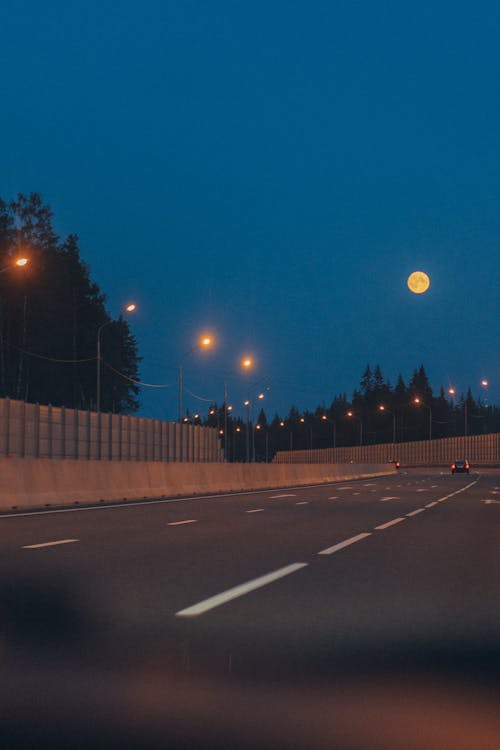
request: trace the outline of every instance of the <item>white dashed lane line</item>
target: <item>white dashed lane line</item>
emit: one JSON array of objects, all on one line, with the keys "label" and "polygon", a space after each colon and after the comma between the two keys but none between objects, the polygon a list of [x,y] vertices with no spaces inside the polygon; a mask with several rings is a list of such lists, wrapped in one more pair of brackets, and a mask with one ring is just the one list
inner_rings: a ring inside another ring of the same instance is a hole
[{"label": "white dashed lane line", "polygon": [[429,508],[433,507],[437,505],[438,505],[438,501],[434,501],[429,503],[424,507]]},{"label": "white dashed lane line", "polygon": [[248,514],[252,514],[255,513],[264,512],[265,509],[261,508],[257,508],[259,509],[254,509],[246,510],[247,515]]},{"label": "white dashed lane line", "polygon": [[423,508],[419,508],[419,509],[413,511],[406,514],[408,518],[419,514],[423,512],[427,509]]},{"label": "white dashed lane line", "polygon": [[338,543],[321,551],[316,554],[320,555],[330,555],[370,536],[371,532],[362,533]]},{"label": "white dashed lane line", "polygon": [[269,499],[279,499],[283,498],[296,497],[296,495],[294,494],[277,494],[279,495],[269,496]]},{"label": "white dashed lane line", "polygon": [[309,503],[309,501],[298,501],[300,502],[296,502],[296,506],[301,506],[308,505]]},{"label": "white dashed lane line", "polygon": [[280,579],[308,566],[308,563],[294,563],[285,567],[239,585],[197,603],[176,613],[176,617],[195,617],[255,590],[266,586],[275,581]]},{"label": "white dashed lane line", "polygon": [[375,527],[376,530],[384,530],[401,522],[405,520],[402,516],[398,518],[394,519],[385,523]]},{"label": "white dashed lane line", "polygon": [[393,500],[398,500],[399,498],[400,497],[392,496],[388,496],[386,497],[380,498],[379,502],[385,502]]},{"label": "white dashed lane line", "polygon": [[175,522],[171,522],[166,525],[170,526],[178,526],[195,523],[198,521],[195,519],[188,519],[186,520]]},{"label": "white dashed lane line", "polygon": [[36,549],[55,546],[73,543],[80,541],[77,539],[66,539],[62,540],[55,541],[22,546],[21,549]]}]

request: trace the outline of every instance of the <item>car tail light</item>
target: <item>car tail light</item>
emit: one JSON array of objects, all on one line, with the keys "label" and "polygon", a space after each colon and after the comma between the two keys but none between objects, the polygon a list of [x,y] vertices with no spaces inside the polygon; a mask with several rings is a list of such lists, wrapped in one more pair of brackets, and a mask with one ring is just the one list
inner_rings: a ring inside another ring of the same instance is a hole
[{"label": "car tail light", "polygon": [[465,464],[465,469],[469,469],[470,467],[468,463]]},{"label": "car tail light", "polygon": [[456,467],[455,463],[454,465],[453,463],[451,466],[452,469],[455,469]]}]

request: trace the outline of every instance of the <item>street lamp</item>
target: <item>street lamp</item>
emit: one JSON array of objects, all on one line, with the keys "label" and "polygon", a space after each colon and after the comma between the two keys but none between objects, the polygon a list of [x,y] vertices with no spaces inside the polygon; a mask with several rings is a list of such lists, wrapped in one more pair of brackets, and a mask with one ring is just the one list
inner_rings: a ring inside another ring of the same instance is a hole
[{"label": "street lamp", "polygon": [[419,397],[415,397],[413,400],[414,405],[423,406],[429,410],[429,441],[433,440],[432,439],[432,410],[430,406],[422,401]]},{"label": "street lamp", "polygon": [[358,421],[360,426],[360,432],[359,445],[361,446],[363,443],[363,426],[362,419],[356,416],[352,411],[348,411],[346,416],[352,419],[354,419]]},{"label": "street lamp", "polygon": [[[104,328],[114,322],[112,318],[98,327],[97,334],[97,351],[96,374],[96,401],[97,423],[97,454],[99,459],[101,459],[101,333]],[[124,312],[131,313],[136,310],[136,303],[128,303],[124,308]]]},{"label": "street lamp", "polygon": [[394,447],[396,440],[396,417],[394,412],[390,410],[384,405],[379,405],[378,409],[379,409],[380,412],[385,413],[391,414],[393,418],[393,438],[392,442]]},{"label": "street lamp", "polygon": [[13,262],[1,269],[0,268],[0,273],[3,273],[8,271],[14,268],[15,267],[24,267],[29,263],[29,259],[25,257],[20,257]]},{"label": "street lamp", "polygon": [[321,417],[322,421],[326,423],[332,424],[333,428],[333,448],[336,449],[336,422],[333,420],[329,420],[326,414],[323,414]]},{"label": "street lamp", "polygon": [[183,364],[185,359],[190,355],[197,351],[206,350],[212,347],[214,343],[214,339],[212,335],[208,334],[203,334],[199,339],[197,344],[182,355],[179,365],[178,385],[179,389],[178,398],[178,419],[179,423],[182,423],[183,402]]},{"label": "street lamp", "polygon": [[[97,358],[96,381],[96,410],[98,414],[100,414],[101,408],[101,333],[104,328],[114,322],[116,322],[111,319],[100,325],[97,331]],[[135,312],[137,307],[135,303],[128,303],[123,309],[124,312],[130,313]]]}]

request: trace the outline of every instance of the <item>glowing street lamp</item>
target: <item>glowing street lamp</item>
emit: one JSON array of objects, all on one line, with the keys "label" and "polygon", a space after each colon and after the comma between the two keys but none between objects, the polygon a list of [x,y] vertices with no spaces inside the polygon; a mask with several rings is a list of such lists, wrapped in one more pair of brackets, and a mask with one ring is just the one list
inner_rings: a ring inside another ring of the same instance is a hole
[{"label": "glowing street lamp", "polygon": [[353,411],[348,411],[346,415],[348,418],[357,420],[358,421],[360,426],[360,430],[359,445],[361,446],[363,442],[363,426],[362,419],[356,416]]},{"label": "glowing street lamp", "polygon": [[178,401],[178,419],[179,423],[182,423],[183,402],[183,365],[185,358],[197,351],[210,349],[214,344],[214,338],[211,334],[205,333],[200,336],[197,344],[185,353],[181,358],[179,365],[178,386],[179,386]]},{"label": "glowing street lamp", "polygon": [[254,363],[252,357],[248,356],[244,356],[241,360],[241,363],[240,363],[242,370],[247,371],[251,370],[253,366]]},{"label": "glowing street lamp", "polygon": [[424,403],[420,397],[414,397],[413,402],[415,405],[419,406],[423,406],[429,410],[429,441],[433,440],[432,439],[432,410],[430,406],[428,404]]},{"label": "glowing street lamp", "polygon": [[0,268],[0,273],[3,273],[8,271],[16,267],[24,267],[29,263],[29,259],[25,257],[20,257],[8,265],[1,269]]},{"label": "glowing street lamp", "polygon": [[393,446],[396,442],[396,417],[394,412],[390,410],[384,405],[379,405],[378,409],[379,409],[380,412],[385,413],[391,414],[393,418],[393,441],[392,439]]},{"label": "glowing street lamp", "polygon": [[[97,334],[97,358],[96,381],[96,411],[100,416],[101,406],[101,333],[104,328],[114,322],[114,321],[110,319],[98,327]],[[135,312],[137,308],[136,303],[129,303],[123,307],[123,312],[130,313]],[[97,420],[100,421],[99,416]],[[99,445],[99,452],[100,450],[100,443]]]},{"label": "glowing street lamp", "polygon": [[[101,459],[101,333],[104,328],[114,322],[113,320],[109,320],[99,326],[97,332],[97,351],[96,374],[96,401],[97,423],[97,444],[98,442],[97,450],[98,458]],[[131,313],[136,310],[136,303],[129,303],[123,307],[123,312]]]}]

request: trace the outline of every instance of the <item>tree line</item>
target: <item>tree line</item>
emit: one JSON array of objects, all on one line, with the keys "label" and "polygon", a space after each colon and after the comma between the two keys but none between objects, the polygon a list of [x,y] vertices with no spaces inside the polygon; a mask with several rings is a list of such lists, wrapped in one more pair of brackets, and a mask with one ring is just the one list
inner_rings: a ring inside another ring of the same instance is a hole
[{"label": "tree line", "polygon": [[[54,231],[52,210],[43,201],[39,194],[32,193],[28,195],[20,194],[9,202],[0,198],[0,396],[40,403],[84,409],[94,409],[96,405],[96,366],[97,332],[105,323],[102,334],[101,410],[119,413],[132,413],[138,409],[138,387],[131,381],[138,380],[138,365],[140,360],[136,341],[123,317],[112,319],[105,309],[106,297],[90,276],[90,269],[81,259],[77,235],[73,234],[61,240]],[[15,259],[22,256],[28,258],[28,264],[22,268],[15,266]]]},{"label": "tree line", "polygon": [[249,424],[249,449],[247,449],[247,420],[228,413],[226,420],[224,405],[212,404],[205,418],[198,417],[192,421],[209,425],[218,429],[230,460],[245,461],[248,455],[258,461],[271,460],[273,455],[280,450],[338,447],[412,441],[496,432],[500,432],[500,409],[474,398],[470,388],[463,394],[450,394],[443,386],[435,396],[423,365],[415,369],[408,383],[399,375],[394,387],[384,377],[380,367],[367,365],[359,385],[350,399],[344,394],[335,395],[329,406],[319,406],[313,411],[300,412],[294,405],[284,417],[277,414],[269,421],[263,409]]}]

